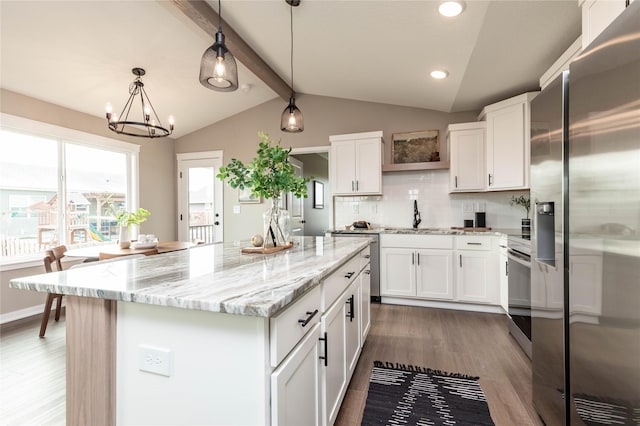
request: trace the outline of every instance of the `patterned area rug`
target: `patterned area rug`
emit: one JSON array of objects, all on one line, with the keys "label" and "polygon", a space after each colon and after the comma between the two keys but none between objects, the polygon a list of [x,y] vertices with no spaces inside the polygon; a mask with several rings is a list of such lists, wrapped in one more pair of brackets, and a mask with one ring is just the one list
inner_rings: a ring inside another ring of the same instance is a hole
[{"label": "patterned area rug", "polygon": [[375,361],[371,376],[362,425],[472,425],[477,426],[494,424],[491,418],[484,394],[478,382],[478,378],[455,373],[448,373],[414,366]]}]

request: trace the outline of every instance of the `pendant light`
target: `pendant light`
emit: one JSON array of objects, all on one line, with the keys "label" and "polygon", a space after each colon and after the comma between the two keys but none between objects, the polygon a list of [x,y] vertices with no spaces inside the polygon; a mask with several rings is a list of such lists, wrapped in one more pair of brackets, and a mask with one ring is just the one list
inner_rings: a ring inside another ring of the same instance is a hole
[{"label": "pendant light", "polygon": [[215,43],[206,50],[202,56],[199,79],[201,84],[210,89],[218,91],[228,92],[237,90],[238,86],[238,75],[236,62],[234,56],[230,53],[225,44],[225,37],[222,31],[221,4],[220,0],[218,0],[219,5],[218,9],[219,21],[218,30],[215,36]]},{"label": "pendant light", "polygon": [[[173,117],[169,116],[169,128],[164,128],[145,90],[141,77],[145,75],[145,70],[137,67],[132,69],[132,72],[136,77],[129,87],[129,97],[119,117],[112,113],[113,107],[109,102],[106,107],[106,117],[109,129],[116,133],[131,136],[153,138],[164,137],[172,134],[174,127]],[[141,109],[139,115],[131,111],[133,104],[140,105]],[[139,96],[139,100],[135,99]]]},{"label": "pendant light", "polygon": [[300,110],[295,103],[295,94],[293,82],[293,22],[292,11],[294,6],[298,6],[300,4],[300,0],[285,0],[290,6],[290,18],[291,40],[291,52],[290,56],[291,62],[291,95],[288,106],[284,110],[281,117],[281,130],[287,132],[296,133],[304,131],[304,120]]}]

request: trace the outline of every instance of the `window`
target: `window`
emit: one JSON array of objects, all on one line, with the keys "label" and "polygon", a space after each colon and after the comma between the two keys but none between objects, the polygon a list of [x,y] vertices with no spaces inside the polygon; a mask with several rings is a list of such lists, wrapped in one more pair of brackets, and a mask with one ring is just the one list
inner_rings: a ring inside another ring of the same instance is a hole
[{"label": "window", "polygon": [[14,263],[39,257],[49,247],[64,244],[68,247],[106,243],[117,239],[117,224],[113,213],[122,207],[131,210],[137,208],[137,167],[139,146],[72,130],[7,115],[1,113],[0,140],[0,264]]}]

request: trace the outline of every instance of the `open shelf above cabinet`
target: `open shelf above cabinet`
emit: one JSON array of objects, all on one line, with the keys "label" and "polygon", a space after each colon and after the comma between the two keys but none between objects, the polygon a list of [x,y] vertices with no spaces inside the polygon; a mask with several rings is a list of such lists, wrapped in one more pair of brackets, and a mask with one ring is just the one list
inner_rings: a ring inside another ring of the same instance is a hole
[{"label": "open shelf above cabinet", "polygon": [[435,162],[408,163],[394,164],[382,164],[382,173],[392,172],[415,171],[429,170],[442,169],[449,169],[450,165],[450,161],[439,161]]}]

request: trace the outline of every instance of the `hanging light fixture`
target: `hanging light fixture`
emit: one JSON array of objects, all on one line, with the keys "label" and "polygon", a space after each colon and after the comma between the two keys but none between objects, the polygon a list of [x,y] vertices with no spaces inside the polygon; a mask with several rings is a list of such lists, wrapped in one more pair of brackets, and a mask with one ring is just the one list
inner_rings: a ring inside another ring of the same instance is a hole
[{"label": "hanging light fixture", "polygon": [[293,22],[292,11],[294,6],[298,6],[300,4],[300,0],[285,0],[290,6],[290,18],[291,40],[291,52],[290,56],[291,62],[291,95],[288,106],[284,110],[281,117],[281,130],[284,131],[293,133],[302,132],[304,129],[304,119],[300,110],[295,103],[295,94],[293,82]]},{"label": "hanging light fixture", "polygon": [[[129,87],[130,96],[119,116],[112,114],[112,107],[109,102],[106,107],[106,117],[108,121],[108,127],[115,133],[138,137],[158,138],[170,135],[174,129],[174,121],[172,116],[169,117],[169,129],[163,127],[149,98],[144,88],[141,78],[146,73],[144,69],[140,68],[133,68],[132,72],[136,77]],[[136,118],[135,112],[132,118],[130,118],[131,109],[138,95],[140,96],[141,114]]]},{"label": "hanging light fixture", "polygon": [[228,92],[237,90],[238,86],[238,75],[236,62],[234,56],[230,53],[225,44],[225,37],[222,31],[221,4],[220,0],[218,9],[219,21],[218,30],[215,37],[215,43],[206,50],[202,56],[199,79],[202,85],[212,90]]}]

